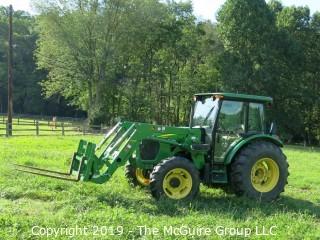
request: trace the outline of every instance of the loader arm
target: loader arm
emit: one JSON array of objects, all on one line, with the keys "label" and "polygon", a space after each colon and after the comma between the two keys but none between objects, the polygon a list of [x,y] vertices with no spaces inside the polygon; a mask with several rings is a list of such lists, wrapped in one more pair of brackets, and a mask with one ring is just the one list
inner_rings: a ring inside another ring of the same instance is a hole
[{"label": "loader arm", "polygon": [[[15,165],[16,169],[25,172],[33,174],[71,181],[90,181],[96,183],[101,184],[109,180],[117,169],[128,162],[144,169],[150,169],[157,164],[163,159],[170,157],[177,153],[189,151],[195,160],[195,164],[200,170],[204,163],[203,153],[200,154],[196,151],[189,148],[190,144],[192,138],[200,139],[200,129],[181,128],[132,122],[119,122],[105,135],[98,145],[81,139],[77,150],[74,154],[70,166],[70,170],[64,173],[43,169],[31,166]],[[150,151],[152,148],[157,149],[153,157],[148,154],[143,156],[140,147],[145,146],[144,150]],[[132,155],[136,155],[136,159],[132,162]]]},{"label": "loader arm", "polygon": [[124,122],[123,123],[119,123],[109,131],[98,145],[88,142],[84,140],[80,140],[77,151],[74,154],[71,163],[69,172],[65,173],[24,165],[14,164],[16,169],[23,172],[71,181],[91,181],[95,183],[103,183],[109,180],[113,174],[120,166],[124,165],[137,147],[138,147],[139,141],[135,136],[137,131],[136,127],[136,123]]}]

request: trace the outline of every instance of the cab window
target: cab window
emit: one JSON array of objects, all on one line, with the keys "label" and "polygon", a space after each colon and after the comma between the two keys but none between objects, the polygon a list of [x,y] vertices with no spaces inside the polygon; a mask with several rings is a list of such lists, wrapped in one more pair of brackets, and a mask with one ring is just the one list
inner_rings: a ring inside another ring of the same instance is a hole
[{"label": "cab window", "polygon": [[264,105],[260,103],[250,103],[249,106],[248,125],[248,132],[257,132],[262,133],[265,131],[264,121]]},{"label": "cab window", "polygon": [[218,130],[221,132],[238,134],[240,133],[244,133],[245,129],[245,105],[243,102],[231,101],[223,101],[220,112],[219,117],[219,125]]}]

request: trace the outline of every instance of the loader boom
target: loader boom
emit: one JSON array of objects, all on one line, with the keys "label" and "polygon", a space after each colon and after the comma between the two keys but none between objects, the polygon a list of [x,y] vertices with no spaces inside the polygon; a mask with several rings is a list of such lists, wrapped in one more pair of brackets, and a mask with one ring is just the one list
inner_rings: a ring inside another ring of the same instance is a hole
[{"label": "loader boom", "polygon": [[[139,151],[139,146],[142,141],[148,140],[158,142],[162,147],[160,154],[159,159],[172,155],[172,147],[177,151],[188,148],[189,144],[185,145],[179,142],[179,138],[185,142],[189,132],[190,128],[177,128],[151,125],[151,124],[128,122],[119,122],[105,135],[98,145],[81,139],[77,150],[74,154],[71,163],[69,173],[64,173],[22,165],[15,165],[18,170],[29,173],[72,181],[89,181],[100,184],[108,181],[117,169],[121,166],[125,165],[134,154],[140,155]],[[139,162],[137,160],[134,164],[138,165],[144,164],[145,167],[152,166],[160,160],[154,159],[145,159]],[[172,133],[172,129],[176,129],[175,134],[166,134],[166,131]],[[199,153],[194,154],[199,156]],[[197,131],[192,131],[196,133]]]},{"label": "loader boom", "polygon": [[[18,170],[34,174],[73,181],[92,181],[96,183],[103,183],[109,179],[117,169],[118,167],[124,165],[134,150],[134,145],[138,142],[134,140],[130,142],[130,140],[134,138],[136,132],[135,123],[119,123],[109,131],[98,145],[88,142],[84,140],[80,140],[77,152],[74,153],[70,168],[69,173],[62,173],[54,171],[22,165],[15,165]],[[96,155],[104,145],[103,151],[100,151],[99,157]],[[101,170],[106,166],[105,172]]]}]

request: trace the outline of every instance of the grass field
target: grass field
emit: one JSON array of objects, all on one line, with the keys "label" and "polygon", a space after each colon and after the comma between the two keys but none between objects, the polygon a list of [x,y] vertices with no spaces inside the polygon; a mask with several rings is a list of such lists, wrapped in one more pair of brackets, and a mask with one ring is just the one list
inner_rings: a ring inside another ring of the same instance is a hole
[{"label": "grass field", "polygon": [[[164,201],[155,201],[146,190],[140,188],[133,190],[127,183],[121,168],[108,183],[101,185],[96,185],[89,183],[75,183],[41,177],[14,171],[9,163],[32,163],[42,167],[50,167],[57,170],[67,170],[71,155],[76,148],[80,137],[14,137],[12,138],[0,138],[0,239],[46,239],[32,234],[32,228],[35,234],[46,234],[55,229],[57,236],[48,239],[69,239],[78,226],[76,239],[191,239],[193,236],[177,236],[168,232],[163,233],[163,228],[185,226],[196,229],[205,228],[210,228],[212,233],[199,237],[194,235],[194,239],[227,239],[232,238],[233,231],[226,228],[248,228],[252,232],[251,239],[320,239],[320,150],[304,149],[287,146],[284,150],[289,160],[291,173],[286,191],[279,200],[271,203],[262,203],[226,194],[220,190],[207,188],[202,186],[199,196],[192,203]],[[142,225],[160,230],[158,235],[141,236],[137,228]],[[273,232],[275,236],[259,236],[254,233],[257,225],[260,234],[263,227],[268,230],[274,225]],[[86,139],[97,142],[100,137],[86,136]],[[90,237],[83,235],[86,226]],[[121,236],[110,235],[112,230],[116,234],[123,232]],[[236,238],[243,239],[244,235],[240,235]]]}]

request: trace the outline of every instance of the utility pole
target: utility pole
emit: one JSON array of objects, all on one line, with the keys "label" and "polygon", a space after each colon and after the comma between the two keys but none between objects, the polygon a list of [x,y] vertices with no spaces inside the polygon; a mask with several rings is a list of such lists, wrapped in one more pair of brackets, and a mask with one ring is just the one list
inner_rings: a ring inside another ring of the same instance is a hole
[{"label": "utility pole", "polygon": [[13,65],[13,59],[12,61],[13,56],[13,52],[12,25],[12,19],[13,9],[11,4],[9,7],[9,32],[8,41],[9,45],[8,54],[8,112],[7,121],[8,127],[7,125],[8,132],[8,136],[12,136],[12,124],[13,104]]}]

